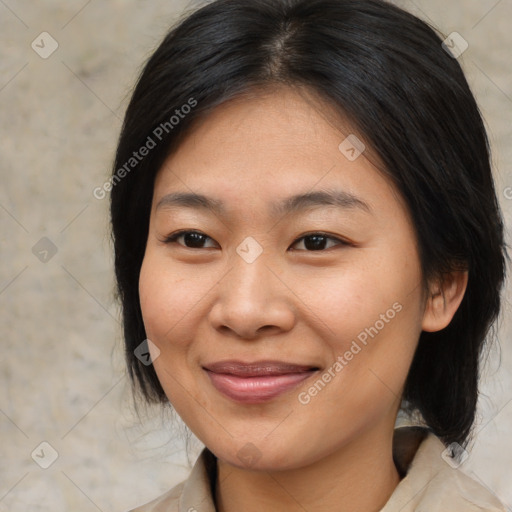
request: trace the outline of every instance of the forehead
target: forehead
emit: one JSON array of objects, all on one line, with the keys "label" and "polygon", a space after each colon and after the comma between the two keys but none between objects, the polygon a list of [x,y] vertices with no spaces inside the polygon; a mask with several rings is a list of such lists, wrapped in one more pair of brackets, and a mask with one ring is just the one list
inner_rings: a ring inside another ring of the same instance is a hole
[{"label": "forehead", "polygon": [[379,164],[361,135],[354,132],[349,123],[334,115],[327,105],[311,95],[288,88],[281,88],[261,93],[242,96],[222,104],[195,126],[158,172],[155,186],[154,205],[158,204],[169,192],[193,193],[214,196],[227,203],[244,201],[253,204],[271,201],[275,203],[277,199],[319,190],[340,190],[344,193],[366,198],[365,202],[370,206],[377,196],[399,199],[390,181],[381,171]]}]

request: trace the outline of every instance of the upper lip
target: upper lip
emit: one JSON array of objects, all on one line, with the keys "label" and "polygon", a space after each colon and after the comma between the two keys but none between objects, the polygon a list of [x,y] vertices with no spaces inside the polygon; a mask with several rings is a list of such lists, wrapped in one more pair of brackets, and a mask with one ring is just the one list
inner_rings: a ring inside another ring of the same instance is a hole
[{"label": "upper lip", "polygon": [[223,374],[228,374],[241,377],[272,376],[282,375],[294,373],[300,373],[315,370],[319,368],[312,365],[303,365],[279,361],[274,361],[270,360],[250,362],[244,362],[236,360],[227,360],[206,364],[203,368],[214,373]]}]

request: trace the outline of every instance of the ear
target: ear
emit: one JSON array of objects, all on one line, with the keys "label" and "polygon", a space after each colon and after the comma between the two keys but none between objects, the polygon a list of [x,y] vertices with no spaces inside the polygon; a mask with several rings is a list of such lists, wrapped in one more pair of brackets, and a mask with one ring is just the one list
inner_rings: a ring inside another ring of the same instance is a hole
[{"label": "ear", "polygon": [[448,326],[461,303],[467,286],[468,278],[468,271],[454,271],[445,274],[432,286],[426,302],[422,325],[422,330],[429,332],[434,332],[439,331]]}]

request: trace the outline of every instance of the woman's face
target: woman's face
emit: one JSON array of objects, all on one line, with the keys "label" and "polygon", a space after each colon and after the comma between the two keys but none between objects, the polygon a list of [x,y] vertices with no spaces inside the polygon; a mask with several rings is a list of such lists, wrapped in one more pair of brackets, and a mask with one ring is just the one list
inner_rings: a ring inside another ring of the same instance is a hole
[{"label": "woman's face", "polygon": [[255,98],[225,103],[200,124],[163,165],[156,178],[147,246],[140,277],[141,308],[158,378],[170,401],[187,425],[220,459],[237,466],[258,469],[289,469],[304,466],[351,445],[391,434],[402,391],[424,319],[423,287],[414,231],[402,201],[391,184],[368,159],[367,150],[360,156],[348,137],[326,121],[317,104],[286,88]]}]

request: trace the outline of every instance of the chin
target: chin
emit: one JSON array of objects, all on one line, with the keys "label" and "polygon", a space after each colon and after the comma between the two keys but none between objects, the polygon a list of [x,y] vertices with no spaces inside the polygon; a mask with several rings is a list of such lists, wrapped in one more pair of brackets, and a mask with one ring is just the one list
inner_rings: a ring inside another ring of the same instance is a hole
[{"label": "chin", "polygon": [[282,442],[276,444],[267,442],[264,445],[256,439],[254,442],[248,441],[244,443],[236,443],[241,446],[233,451],[233,443],[224,447],[212,445],[207,447],[222,461],[237,468],[245,470],[260,471],[281,471],[297,469],[312,462],[307,460],[307,456],[301,448],[299,456],[296,446],[283,446]]}]

